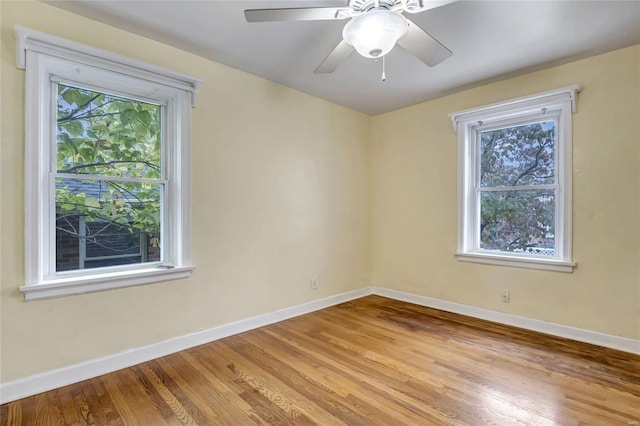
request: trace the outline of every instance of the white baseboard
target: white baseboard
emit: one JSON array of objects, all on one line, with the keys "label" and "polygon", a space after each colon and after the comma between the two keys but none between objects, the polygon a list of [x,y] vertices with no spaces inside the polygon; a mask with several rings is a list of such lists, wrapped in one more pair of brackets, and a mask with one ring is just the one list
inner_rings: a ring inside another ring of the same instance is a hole
[{"label": "white baseboard", "polygon": [[112,372],[167,355],[233,335],[332,306],[348,301],[360,298],[371,294],[371,287],[366,287],[362,289],[328,297],[261,315],[155,343],[146,346],[125,351],[112,355],[88,361],[10,382],[0,383],[0,404],[2,404]]},{"label": "white baseboard", "polygon": [[632,353],[640,354],[640,341],[509,314],[379,287],[366,287],[361,289],[317,300],[239,321],[219,326],[115,354],[9,382],[0,383],[0,404],[2,404],[95,377],[233,335],[373,294],[420,305],[535,331]]},{"label": "white baseboard", "polygon": [[372,293],[381,296],[397,300],[473,317],[525,329],[544,333],[573,340],[619,350],[635,354],[640,354],[640,341],[636,340],[573,327],[495,311],[413,294],[379,287],[372,287]]}]

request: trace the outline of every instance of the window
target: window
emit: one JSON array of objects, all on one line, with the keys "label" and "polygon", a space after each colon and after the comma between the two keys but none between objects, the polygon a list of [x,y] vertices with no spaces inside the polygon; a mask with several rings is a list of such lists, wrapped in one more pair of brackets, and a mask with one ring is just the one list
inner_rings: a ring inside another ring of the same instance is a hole
[{"label": "window", "polygon": [[568,88],[451,114],[454,127],[458,134],[458,247],[456,255],[459,260],[492,264],[571,272],[574,266],[571,257],[571,193],[572,161],[571,116],[575,112],[577,85]]},{"label": "window", "polygon": [[163,212],[162,196],[165,192],[166,172],[162,167],[161,157],[162,137],[162,106],[132,100],[54,82],[56,89],[56,143],[55,150],[56,166],[52,176],[55,181],[56,272],[81,269],[162,261],[162,235],[161,229]]},{"label": "window", "polygon": [[188,277],[193,267],[190,262],[190,112],[200,81],[195,79],[107,52],[17,26],[18,67],[26,70],[26,98],[25,209],[26,213],[25,270],[26,283],[21,287],[27,300],[88,292]]}]

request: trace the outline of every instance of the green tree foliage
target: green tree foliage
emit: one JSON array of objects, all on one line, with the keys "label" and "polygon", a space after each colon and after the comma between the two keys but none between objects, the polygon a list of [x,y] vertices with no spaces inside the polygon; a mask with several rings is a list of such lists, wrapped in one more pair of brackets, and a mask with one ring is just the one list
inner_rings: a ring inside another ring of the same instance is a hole
[{"label": "green tree foliage", "polygon": [[[83,216],[87,222],[104,222],[104,227],[88,227],[96,230],[87,239],[98,243],[101,236],[106,236],[116,228],[125,230],[131,233],[148,233],[152,245],[158,245],[160,236],[161,185],[151,182],[133,182],[125,179],[145,179],[156,180],[161,178],[161,111],[159,106],[107,94],[59,84],[57,94],[57,173],[67,175],[56,179],[57,232],[64,232],[79,236],[80,232],[70,218]],[[112,180],[99,180],[97,176],[115,178]]]},{"label": "green tree foliage", "polygon": [[481,133],[480,184],[483,189],[505,189],[481,192],[481,222],[480,227],[481,247],[485,249],[507,251],[525,251],[533,247],[554,247],[554,193],[552,189],[518,188],[524,186],[546,185],[555,183],[554,155],[555,137],[555,128],[553,120],[541,123],[536,123],[483,132]]}]

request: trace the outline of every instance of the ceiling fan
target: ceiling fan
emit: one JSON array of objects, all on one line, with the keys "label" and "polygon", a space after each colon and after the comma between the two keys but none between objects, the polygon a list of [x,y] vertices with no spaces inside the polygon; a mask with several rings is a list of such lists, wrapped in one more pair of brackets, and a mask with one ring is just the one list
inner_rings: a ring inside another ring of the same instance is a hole
[{"label": "ceiling fan", "polygon": [[347,5],[342,7],[281,8],[273,9],[253,9],[245,10],[245,17],[248,22],[325,20],[338,20],[349,19],[342,32],[343,39],[315,70],[314,73],[319,74],[332,73],[355,50],[365,58],[383,58],[397,43],[431,68],[451,56],[452,52],[437,40],[404,16],[403,12],[416,13],[435,8],[457,0],[348,0]]}]

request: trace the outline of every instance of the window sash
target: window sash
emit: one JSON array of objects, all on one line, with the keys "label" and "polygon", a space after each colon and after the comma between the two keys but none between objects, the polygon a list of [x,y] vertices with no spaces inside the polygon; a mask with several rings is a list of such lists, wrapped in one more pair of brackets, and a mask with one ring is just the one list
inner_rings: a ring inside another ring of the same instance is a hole
[{"label": "window sash", "polygon": [[[533,114],[524,115],[518,119],[510,119],[497,121],[486,127],[482,122],[473,127],[473,132],[474,138],[473,142],[474,146],[474,155],[476,159],[476,188],[499,188],[497,187],[482,187],[481,182],[481,133],[499,130],[507,128],[514,128],[549,121],[554,121],[555,136],[554,147],[554,184],[519,185],[519,187],[531,186],[558,185],[560,163],[559,165],[561,138],[561,117],[562,113],[561,109],[555,109],[549,112],[548,108],[540,108],[540,111]],[[513,187],[518,187],[518,185],[513,185]],[[503,188],[508,188],[511,186],[506,186]]]},{"label": "window sash", "polygon": [[[56,178],[64,177],[76,180],[91,180],[112,181],[109,177],[97,175],[98,179],[93,178],[94,175],[88,175],[62,174],[50,173],[51,181],[48,185],[54,189],[51,195],[53,199],[52,205],[53,209],[48,216],[49,220],[45,226],[49,226],[51,250],[44,273],[44,277],[49,280],[61,277],[67,277],[75,275],[81,276],[97,272],[102,273],[109,273],[109,271],[120,271],[128,268],[132,270],[149,267],[162,264],[175,264],[165,252],[165,247],[169,247],[172,241],[168,239],[167,234],[166,218],[168,213],[168,204],[165,202],[168,183],[158,180],[144,179],[144,183],[148,183],[159,187],[160,201],[160,241],[159,245],[160,253],[160,261],[144,261],[145,256],[141,257],[142,262],[138,264],[120,265],[106,266],[86,269],[80,266],[75,270],[57,271],[57,250],[56,246],[57,232],[56,228],[57,224],[57,212],[55,198],[55,184]],[[137,182],[141,179],[131,178],[121,178],[120,182]],[[85,260],[107,259],[101,255],[99,258],[86,258]],[[125,255],[121,257],[131,257],[135,255]],[[83,223],[84,219],[79,219]],[[82,250],[81,244],[79,249]]]},{"label": "window sash", "polygon": [[[119,78],[108,72],[103,78],[109,77],[109,89],[105,89],[100,85],[93,82],[71,77],[65,78],[63,74],[72,72],[68,66],[57,70],[57,74],[49,74],[48,93],[44,94],[49,100],[50,110],[50,126],[44,137],[49,139],[49,170],[47,183],[49,203],[50,207],[44,217],[45,232],[48,237],[48,252],[43,260],[43,278],[51,281],[60,277],[81,276],[99,273],[107,273],[111,271],[136,270],[164,263],[173,264],[177,263],[164,249],[171,246],[174,236],[168,229],[166,222],[169,207],[166,202],[167,197],[171,197],[169,181],[169,154],[168,147],[172,145],[171,140],[166,137],[171,134],[169,129],[171,117],[167,113],[175,110],[171,99],[164,96],[152,98],[137,91],[130,92],[126,89],[120,90]],[[68,271],[57,271],[56,232],[56,187],[55,183],[57,178],[80,180],[113,181],[117,182],[146,183],[160,186],[160,246],[161,260],[136,264],[107,266],[87,269],[81,268]],[[57,171],[57,100],[58,84],[65,85],[111,95],[135,101],[160,105],[160,169],[161,179],[116,176],[109,176],[92,173],[61,173]],[[141,83],[142,93],[149,92],[148,84]],[[79,70],[90,71],[84,67],[74,69],[75,73]]]},{"label": "window sash", "polygon": [[[100,85],[93,83],[84,83],[80,80],[65,79],[55,76],[50,76],[50,100],[52,104],[51,113],[52,132],[49,136],[51,140],[50,172],[56,174],[60,177],[87,176],[95,176],[95,180],[103,179],[101,174],[63,173],[57,171],[57,97],[57,88],[58,84],[79,88],[127,99],[132,101],[153,104],[160,107],[160,145],[161,149],[160,156],[160,172],[161,176],[159,179],[137,178],[115,176],[103,180],[113,180],[146,183],[152,183],[157,181],[168,182],[169,168],[168,160],[170,152],[167,147],[171,142],[167,139],[171,133],[169,120],[177,118],[171,105],[173,100],[156,87],[159,93],[155,98],[143,95],[150,89],[143,89],[140,93],[138,88],[130,92],[119,90],[115,81],[109,90]],[[112,74],[110,80],[115,79]]]},{"label": "window sash", "polygon": [[[150,95],[148,90],[135,89],[128,85],[126,89],[121,89],[116,86],[105,84],[103,80],[93,78],[89,79],[82,79],[67,75],[62,76],[50,73],[49,80],[53,85],[62,85],[91,91],[138,102],[156,105],[162,107],[168,104],[167,98],[160,98],[156,96]],[[54,97],[54,103],[56,101]]]},{"label": "window sash", "polygon": [[[530,257],[540,257],[544,259],[561,259],[561,254],[558,249],[558,235],[554,231],[554,256],[541,256],[531,253],[519,253],[500,250],[488,250],[481,247],[481,225],[482,199],[481,194],[487,192],[522,191],[550,189],[554,191],[554,228],[559,222],[558,212],[562,201],[559,196],[558,171],[559,171],[558,156],[561,144],[559,129],[559,123],[562,112],[556,109],[550,112],[545,108],[540,108],[538,111],[515,118],[501,119],[486,125],[483,121],[472,127],[473,138],[471,142],[474,168],[475,184],[473,202],[469,208],[473,211],[474,223],[471,231],[471,251],[482,253],[485,252],[498,253],[525,258]],[[481,186],[481,180],[482,169],[481,164],[481,133],[488,132],[509,128],[520,127],[553,120],[556,132],[553,150],[554,160],[554,183],[549,184],[496,186]]]},{"label": "window sash", "polygon": [[123,182],[139,183],[154,184],[162,184],[166,185],[169,181],[166,179],[135,178],[115,176],[108,176],[97,174],[81,174],[65,173],[51,172],[50,174],[54,179],[59,178],[69,179],[86,180],[106,181]]},{"label": "window sash", "polygon": [[474,191],[481,192],[491,192],[514,191],[520,191],[536,189],[554,189],[559,188],[558,184],[552,183],[545,183],[538,185],[531,185],[509,186],[486,186],[476,187]]},{"label": "window sash", "polygon": [[[558,233],[554,231],[554,256],[541,255],[537,255],[533,253],[523,252],[516,252],[500,250],[492,250],[481,248],[481,216],[482,208],[481,193],[499,192],[491,190],[486,191],[477,190],[475,199],[476,201],[477,214],[475,217],[475,231],[472,237],[473,243],[473,251],[481,253],[498,253],[511,256],[526,258],[531,257],[531,258],[554,259],[561,260],[561,254],[558,249]],[[540,185],[538,186],[531,186],[526,188],[520,187],[509,187],[504,191],[517,192],[524,192],[534,190],[553,190],[554,202],[554,229],[558,226],[558,210],[560,202],[559,189],[558,185]]]},{"label": "window sash", "polygon": [[[500,253],[511,256],[526,258],[561,259],[561,254],[558,249],[558,235],[554,231],[554,256],[542,256],[525,252],[520,253],[501,250],[488,250],[481,247],[481,217],[482,207],[481,194],[487,192],[495,192],[539,190],[554,190],[554,228],[559,222],[558,212],[562,201],[559,196],[560,190],[558,179],[559,165],[557,161],[561,144],[559,126],[561,111],[557,110],[550,112],[545,108],[541,108],[539,112],[522,116],[515,119],[509,119],[496,121],[487,126],[482,122],[473,127],[472,133],[474,137],[472,144],[474,148],[473,156],[475,160],[475,193],[473,210],[476,211],[471,240],[473,251],[482,252]],[[481,176],[482,172],[481,161],[481,133],[530,125],[553,120],[555,128],[554,155],[554,183],[550,184],[517,185],[503,186],[481,186]]]}]

